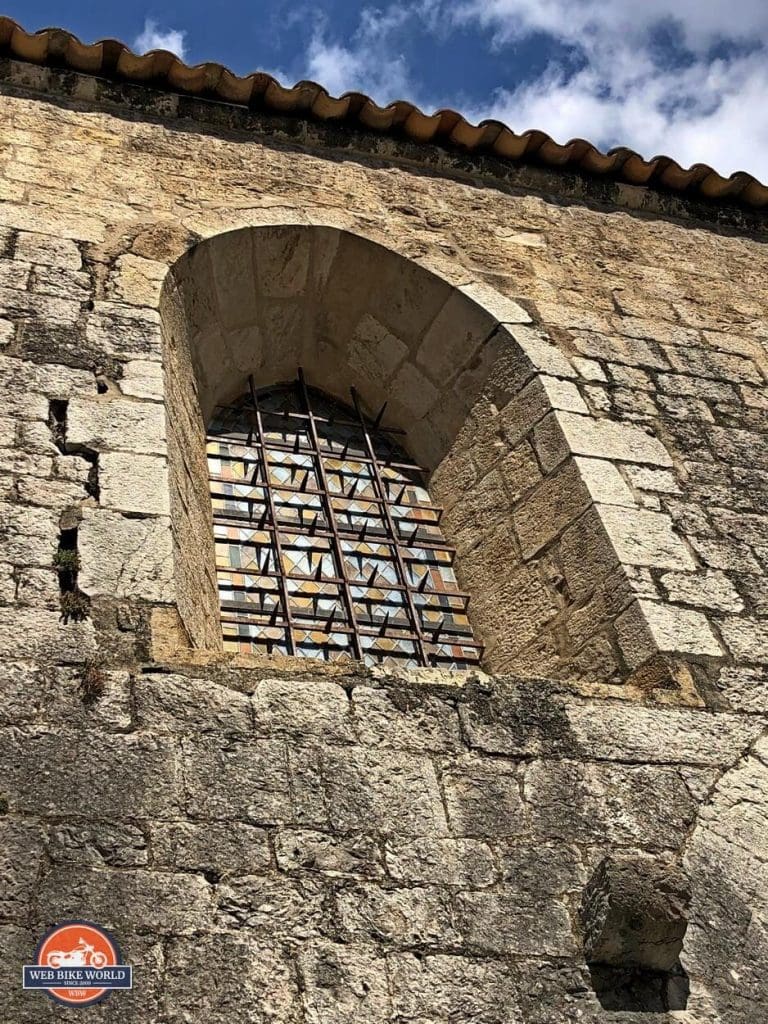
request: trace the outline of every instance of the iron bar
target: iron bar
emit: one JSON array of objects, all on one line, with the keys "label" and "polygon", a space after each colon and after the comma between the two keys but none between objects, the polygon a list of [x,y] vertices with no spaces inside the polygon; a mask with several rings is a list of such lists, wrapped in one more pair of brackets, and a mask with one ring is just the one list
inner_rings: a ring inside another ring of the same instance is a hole
[{"label": "iron bar", "polygon": [[352,640],[356,658],[362,661],[363,655],[356,624],[354,605],[349,583],[346,578],[344,551],[336,524],[329,492],[323,457],[319,452],[320,446],[303,371],[300,367],[298,373],[299,392],[306,412],[308,431],[314,448],[313,459],[316,465],[317,475],[324,491],[323,500],[326,507],[327,521],[331,531],[333,545],[339,572],[344,578],[342,589],[348,617],[348,621],[353,630]]},{"label": "iron bar", "polygon": [[[295,654],[295,646],[292,633],[291,618],[290,597],[283,573],[283,563],[279,529],[271,490],[267,487],[266,491],[271,518],[275,528],[273,532],[277,574],[281,584],[281,593],[284,606],[285,616],[288,624],[287,633],[287,645],[290,654]],[[262,449],[265,472],[268,476],[269,468],[268,456],[264,444],[261,416],[253,375],[249,375],[249,382],[250,393],[253,405],[254,423]]]},{"label": "iron bar", "polygon": [[[470,597],[457,589],[452,574],[454,550],[440,533],[441,507],[430,504],[421,472],[391,437],[400,431],[382,427],[386,402],[372,420],[364,417],[358,396],[353,389],[354,409],[340,415],[332,400],[315,399],[300,369],[294,384],[259,393],[249,377],[251,411],[244,401],[220,413],[219,424],[208,430],[209,456],[222,470],[209,476],[214,509],[217,558],[223,553],[228,564],[216,567],[226,645],[307,654],[311,650],[330,660],[347,654],[359,659],[464,666],[478,663],[483,649],[474,639],[466,617]],[[223,479],[228,465],[234,465],[236,478]]]},{"label": "iron bar", "polygon": [[[409,584],[408,574],[398,545],[395,543],[393,547],[397,569],[402,582],[419,652],[423,665],[429,665],[429,657],[425,640],[422,634],[420,618],[417,611]],[[374,447],[370,438],[365,420],[360,407],[357,391],[352,387],[351,392],[356,413],[360,421],[360,426],[363,433],[365,445],[372,463],[373,474],[381,498],[384,503],[382,507],[392,536],[396,538],[397,534],[387,503],[386,505],[387,492],[379,470]]]}]

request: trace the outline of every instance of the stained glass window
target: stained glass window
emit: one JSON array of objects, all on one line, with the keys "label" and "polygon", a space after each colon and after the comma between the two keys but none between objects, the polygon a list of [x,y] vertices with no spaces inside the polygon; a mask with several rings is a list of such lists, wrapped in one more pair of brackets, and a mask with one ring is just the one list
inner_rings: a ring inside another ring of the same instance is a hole
[{"label": "stained glass window", "polygon": [[350,408],[307,386],[301,370],[295,383],[256,391],[251,380],[250,393],[231,406],[217,408],[208,429],[207,447],[224,647],[230,652],[286,654],[332,660],[345,656],[368,663],[466,668],[478,663],[482,651],[473,638],[467,614],[468,596],[459,591],[453,569],[453,552],[440,531],[441,509],[431,504],[422,473],[397,443],[397,433],[364,415],[354,390]]}]

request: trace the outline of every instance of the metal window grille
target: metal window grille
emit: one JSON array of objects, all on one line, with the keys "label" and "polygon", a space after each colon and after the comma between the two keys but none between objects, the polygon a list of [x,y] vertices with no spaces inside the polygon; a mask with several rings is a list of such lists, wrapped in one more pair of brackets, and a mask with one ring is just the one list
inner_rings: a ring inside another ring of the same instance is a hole
[{"label": "metal window grille", "polygon": [[474,640],[467,615],[468,596],[458,590],[452,566],[454,553],[440,532],[441,509],[431,504],[421,471],[394,440],[399,432],[386,428],[364,416],[354,389],[350,409],[307,386],[301,371],[293,384],[256,391],[251,378],[250,393],[232,406],[217,408],[208,430],[207,446],[224,644],[226,650],[244,653],[278,653],[332,660],[345,656],[371,663],[466,668],[478,664],[483,648]]}]

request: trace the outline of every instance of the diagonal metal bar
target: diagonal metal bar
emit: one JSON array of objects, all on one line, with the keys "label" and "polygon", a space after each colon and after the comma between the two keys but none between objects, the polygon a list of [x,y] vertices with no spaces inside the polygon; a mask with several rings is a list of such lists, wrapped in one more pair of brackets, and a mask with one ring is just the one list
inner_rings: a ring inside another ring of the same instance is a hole
[{"label": "diagonal metal bar", "polygon": [[307,419],[308,433],[314,450],[312,456],[323,493],[321,499],[325,506],[328,525],[331,533],[331,540],[340,577],[344,580],[342,591],[347,614],[347,620],[352,630],[351,635],[355,657],[361,661],[363,657],[362,647],[356,621],[353,597],[345,568],[344,551],[335,518],[332,500],[329,495],[328,484],[315,421],[312,411],[303,370],[299,367],[297,384]]},{"label": "diagonal metal bar", "polygon": [[[395,543],[392,548],[398,576],[403,586],[408,610],[421,663],[426,666],[430,664],[427,643],[422,632],[420,619],[409,582],[408,574],[399,545]],[[351,393],[367,450],[376,487],[382,500],[382,509],[391,537],[396,540],[398,533],[387,502],[387,491],[379,469],[378,462],[365,419],[362,412],[357,391],[352,387]]]},{"label": "diagonal metal bar", "polygon": [[254,424],[261,452],[266,484],[265,491],[270,514],[274,528],[272,532],[276,556],[276,571],[284,608],[285,619],[287,623],[287,644],[290,655],[295,655],[296,651],[291,616],[290,596],[284,573],[283,561],[279,530],[277,526],[277,517],[271,488],[269,482],[269,461],[262,424],[261,414],[254,382],[253,375],[249,375],[249,386],[253,406]]}]

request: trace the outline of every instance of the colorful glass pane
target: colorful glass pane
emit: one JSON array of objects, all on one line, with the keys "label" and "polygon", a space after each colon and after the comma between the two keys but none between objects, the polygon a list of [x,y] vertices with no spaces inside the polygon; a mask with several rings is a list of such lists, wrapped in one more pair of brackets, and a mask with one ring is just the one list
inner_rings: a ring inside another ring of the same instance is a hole
[{"label": "colorful glass pane", "polygon": [[351,409],[306,386],[301,373],[295,383],[250,393],[233,405],[216,409],[208,431],[207,446],[224,648],[233,653],[285,654],[331,660],[349,656],[369,664],[431,665],[466,669],[480,662],[481,646],[475,642],[467,615],[468,597],[459,591],[453,569],[453,553],[439,530],[441,510],[431,504],[422,473],[397,443],[396,433],[368,420],[357,405]]}]

